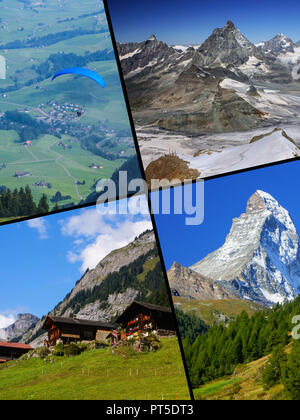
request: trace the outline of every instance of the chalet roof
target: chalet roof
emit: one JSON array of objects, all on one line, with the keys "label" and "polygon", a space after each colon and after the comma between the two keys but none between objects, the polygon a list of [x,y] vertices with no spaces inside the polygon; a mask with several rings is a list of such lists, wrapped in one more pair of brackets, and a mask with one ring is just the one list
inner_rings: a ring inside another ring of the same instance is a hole
[{"label": "chalet roof", "polygon": [[48,329],[48,322],[49,318],[54,324],[67,324],[75,326],[89,326],[103,328],[111,329],[115,329],[115,325],[102,321],[93,321],[84,319],[70,318],[61,317],[48,315],[43,325],[43,329]]},{"label": "chalet roof", "polygon": [[4,342],[0,342],[0,347],[14,348],[16,349],[33,350],[33,347],[27,344],[20,343]]},{"label": "chalet roof", "polygon": [[167,307],[165,307],[157,305],[146,303],[135,301],[133,303],[137,304],[143,307],[153,310],[165,312],[172,313],[171,308]]},{"label": "chalet roof", "polygon": [[138,310],[147,309],[147,310],[152,312],[153,313],[164,313],[172,316],[172,312],[170,308],[152,304],[141,302],[135,301],[130,305],[129,305],[125,311],[120,315],[116,321],[118,323],[122,323],[127,317],[131,315],[132,311],[134,311],[134,308],[137,308]]}]

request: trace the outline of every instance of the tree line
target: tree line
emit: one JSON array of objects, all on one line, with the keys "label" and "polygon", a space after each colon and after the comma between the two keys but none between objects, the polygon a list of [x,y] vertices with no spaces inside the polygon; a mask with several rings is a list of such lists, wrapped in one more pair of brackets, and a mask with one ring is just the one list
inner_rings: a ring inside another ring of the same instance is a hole
[{"label": "tree line", "polygon": [[44,193],[37,204],[36,204],[33,198],[31,190],[28,185],[24,188],[22,187],[18,190],[17,188],[12,191],[9,188],[1,187],[0,202],[0,217],[4,218],[7,217],[19,217],[35,215],[43,214],[49,212],[49,206],[47,197]]},{"label": "tree line", "polygon": [[[65,307],[65,311],[71,307],[73,316],[79,312],[81,308],[88,304],[93,303],[97,301],[101,302],[101,309],[106,309],[109,295],[113,294],[124,293],[129,288],[136,289],[139,293],[136,300],[163,306],[169,306],[169,300],[164,278],[161,267],[160,262],[155,265],[154,269],[147,271],[143,281],[138,280],[138,275],[144,273],[144,264],[151,258],[155,258],[158,256],[156,248],[139,257],[131,263],[125,266],[121,267],[119,271],[109,273],[101,283],[92,289],[82,290],[77,293],[68,303]],[[66,295],[65,299],[68,299],[70,295]]]},{"label": "tree line", "polygon": [[[186,336],[183,341],[183,345],[193,387],[198,387],[217,378],[228,375],[232,375],[237,365],[250,362],[266,356],[271,355],[262,375],[262,380],[266,388],[274,383],[281,382],[285,387],[288,398],[294,399],[296,394],[300,399],[300,388],[296,378],[300,379],[300,355],[299,340],[294,340],[291,353],[287,356],[284,349],[292,339],[290,333],[293,327],[292,322],[293,317],[300,314],[300,296],[293,301],[282,306],[278,304],[273,309],[256,312],[251,318],[244,310],[234,321],[229,323],[228,327],[222,324],[216,325],[200,334],[193,340]],[[181,331],[186,331],[187,321],[180,324]],[[294,386],[298,388],[297,392],[293,390]]]}]

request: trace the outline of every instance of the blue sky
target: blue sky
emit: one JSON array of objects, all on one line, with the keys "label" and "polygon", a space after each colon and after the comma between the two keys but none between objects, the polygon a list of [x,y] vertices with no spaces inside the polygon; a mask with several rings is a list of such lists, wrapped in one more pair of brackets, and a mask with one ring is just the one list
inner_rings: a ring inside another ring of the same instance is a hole
[{"label": "blue sky", "polygon": [[296,0],[272,0],[255,0],[242,2],[238,0],[212,0],[208,1],[194,0],[185,1],[171,0],[153,0],[149,2],[137,0],[126,1],[122,0],[108,0],[110,12],[116,38],[118,42],[139,41],[147,39],[151,34],[155,34],[157,38],[171,44],[179,44],[200,43],[204,41],[216,27],[223,27],[228,20],[232,20],[236,25],[249,40],[255,43],[270,39],[278,33],[284,33],[295,41],[300,41],[300,2]]},{"label": "blue sky", "polygon": [[203,224],[196,226],[185,226],[186,215],[159,215],[155,216],[162,251],[167,269],[176,261],[184,266],[190,266],[203,258],[209,253],[222,246],[231,227],[233,217],[239,217],[246,209],[247,201],[254,192],[259,189],[269,193],[284,207],[288,210],[300,234],[300,187],[299,183],[300,173],[300,161],[287,163],[206,181],[204,193],[205,203],[205,215]]},{"label": "blue sky", "polygon": [[[111,251],[126,245],[142,232],[153,227],[148,215],[107,215],[99,214],[95,207],[82,210],[75,210],[30,221],[13,224],[0,227],[1,259],[0,327],[5,327],[6,320],[11,320],[19,313],[31,313],[39,317],[47,313],[55,307],[71,290],[87,268],[94,268],[99,261]],[[126,199],[121,201],[126,204]]]}]

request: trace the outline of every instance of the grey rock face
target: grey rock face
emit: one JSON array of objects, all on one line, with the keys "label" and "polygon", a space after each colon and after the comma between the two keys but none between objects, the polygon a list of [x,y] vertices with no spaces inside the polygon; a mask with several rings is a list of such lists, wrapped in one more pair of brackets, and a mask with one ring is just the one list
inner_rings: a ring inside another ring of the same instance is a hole
[{"label": "grey rock face", "polygon": [[0,329],[0,339],[4,339],[8,341],[13,340],[21,336],[29,329],[36,325],[39,320],[39,318],[31,314],[18,314],[15,323],[6,328]]},{"label": "grey rock face", "polygon": [[[99,286],[108,274],[119,271],[122,267],[126,266],[137,259],[141,256],[146,254],[156,247],[155,237],[152,230],[141,235],[125,247],[113,251],[108,255],[92,270],[88,270],[77,283],[70,293],[63,301],[50,312],[51,315],[69,317],[72,315],[72,309],[67,307],[70,300],[82,291],[91,290],[96,286]],[[117,315],[123,312],[126,308],[138,295],[139,291],[129,287],[125,292],[116,294],[111,294],[106,302],[99,301],[99,300],[81,307],[76,316],[83,319],[109,321]],[[22,337],[22,341],[30,342],[34,346],[41,343],[40,333],[44,320],[42,319],[30,330],[25,333]],[[31,340],[35,335],[39,335],[38,339]]]},{"label": "grey rock face", "polygon": [[283,65],[274,55],[266,54],[247,39],[232,22],[228,21],[224,28],[217,28],[200,47],[179,49],[171,47],[151,36],[146,42],[122,44],[118,45],[123,72],[135,121],[138,125],[146,125],[151,124],[163,129],[191,134],[213,132],[241,131],[264,126],[271,123],[231,91],[227,92],[226,99],[230,96],[229,101],[219,101],[219,83],[227,78],[250,84],[257,83],[278,83],[282,84],[292,82],[291,68],[287,65]]},{"label": "grey rock face", "polygon": [[296,46],[290,38],[282,34],[278,34],[273,38],[269,41],[263,42],[257,46],[259,50],[266,54],[272,55],[276,57],[280,54],[285,54],[289,52],[294,54],[294,47]]},{"label": "grey rock face", "polygon": [[218,299],[230,299],[236,297],[216,282],[188,268],[182,266],[176,262],[172,266],[168,271],[168,278],[172,294],[175,296],[179,296],[191,299],[203,300]]},{"label": "grey rock face", "polygon": [[232,21],[228,21],[225,27],[215,29],[212,34],[200,47],[198,51],[200,55],[199,60],[199,64],[204,65],[207,67],[218,67],[221,65],[230,65],[238,66],[248,61],[250,56],[254,56],[264,61],[264,56],[258,51],[254,44],[247,40],[235,26]]},{"label": "grey rock face", "polygon": [[270,306],[276,303],[281,303],[285,300],[293,300],[300,292],[300,246],[299,237],[294,224],[287,210],[282,207],[272,196],[262,191],[257,191],[248,201],[246,213],[233,220],[232,228],[223,246],[189,268],[216,281],[232,293],[238,294],[240,298],[249,299],[261,304]]}]

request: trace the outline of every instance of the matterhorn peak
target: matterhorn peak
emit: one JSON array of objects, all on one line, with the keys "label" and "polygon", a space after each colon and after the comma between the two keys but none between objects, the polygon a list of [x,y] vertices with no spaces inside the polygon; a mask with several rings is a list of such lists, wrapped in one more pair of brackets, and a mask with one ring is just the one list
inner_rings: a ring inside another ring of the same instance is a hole
[{"label": "matterhorn peak", "polygon": [[230,20],[228,20],[226,24],[225,28],[232,29],[236,29],[236,27],[234,23]]},{"label": "matterhorn peak", "polygon": [[258,189],[248,200],[246,214],[242,214],[237,218],[233,219],[233,223],[230,231],[223,246],[189,268],[199,273],[218,282],[230,291],[236,293],[239,298],[249,299],[265,305],[271,305],[275,303],[282,303],[285,299],[292,300],[300,291],[300,241],[296,228],[288,212],[271,194]]}]

